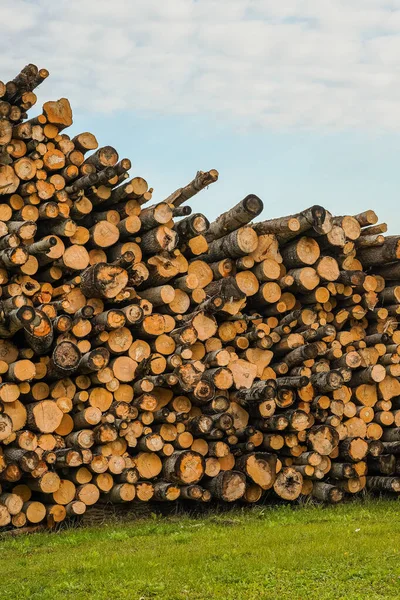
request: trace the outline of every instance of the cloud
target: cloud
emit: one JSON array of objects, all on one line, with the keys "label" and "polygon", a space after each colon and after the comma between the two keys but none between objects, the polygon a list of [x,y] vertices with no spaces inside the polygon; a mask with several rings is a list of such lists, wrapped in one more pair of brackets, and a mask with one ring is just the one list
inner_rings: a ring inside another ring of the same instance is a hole
[{"label": "cloud", "polygon": [[46,97],[68,95],[75,109],[84,112],[134,111],[141,114],[185,115],[190,114],[208,116],[223,123],[234,123],[239,129],[260,128],[280,130],[306,129],[400,130],[400,0],[284,0],[121,0],[57,0],[2,0],[3,31],[0,42],[0,72],[5,79],[10,78],[28,61],[51,70],[52,84],[45,83]]}]

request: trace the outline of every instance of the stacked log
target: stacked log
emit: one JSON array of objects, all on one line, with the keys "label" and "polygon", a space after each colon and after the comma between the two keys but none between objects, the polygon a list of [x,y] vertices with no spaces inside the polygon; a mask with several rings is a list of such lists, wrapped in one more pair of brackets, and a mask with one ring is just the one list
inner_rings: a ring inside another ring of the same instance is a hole
[{"label": "stacked log", "polygon": [[400,492],[400,335],[397,329],[400,311],[400,237],[384,235],[387,229],[370,209],[358,215],[334,217],[321,206],[313,206],[294,215],[256,222],[264,203],[252,193],[211,223],[203,213],[193,213],[186,202],[218,179],[218,171],[201,172],[188,184],[161,201],[152,204],[153,191],[142,177],[129,177],[130,162],[110,146],[99,148],[95,136],[87,132],[71,136],[64,132],[73,122],[68,99],[46,102],[40,115],[27,119],[27,112],[36,102],[35,90],[49,72],[28,64],[13,81],[0,85],[2,116],[0,123],[0,484],[0,527],[59,522],[81,514],[96,503],[215,501],[253,503],[275,495],[289,502],[306,495],[331,504],[363,491]]}]

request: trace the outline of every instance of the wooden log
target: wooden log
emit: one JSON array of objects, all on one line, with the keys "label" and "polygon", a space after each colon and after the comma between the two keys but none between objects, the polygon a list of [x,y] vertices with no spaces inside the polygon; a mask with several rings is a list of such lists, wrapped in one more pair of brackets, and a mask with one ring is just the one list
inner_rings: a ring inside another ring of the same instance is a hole
[{"label": "wooden log", "polygon": [[250,479],[264,490],[270,489],[273,485],[276,477],[276,456],[265,453],[254,453],[250,454],[247,454],[240,457],[236,460],[236,468],[239,470],[244,472]]},{"label": "wooden log", "polygon": [[382,491],[400,493],[400,478],[396,477],[372,476],[372,477],[366,477],[367,489],[371,491]]},{"label": "wooden log", "polygon": [[199,235],[204,235],[208,229],[210,225],[209,221],[203,214],[199,213],[195,213],[181,220],[174,224],[174,229],[178,234],[180,240],[188,241],[194,238]]},{"label": "wooden log", "polygon": [[50,378],[57,379],[68,376],[77,371],[81,358],[81,353],[78,347],[74,344],[68,341],[61,341],[54,349],[47,370],[47,374]]},{"label": "wooden log", "polygon": [[318,234],[328,234],[332,228],[332,219],[330,214],[321,206],[315,205],[297,214],[261,222],[255,225],[258,234],[276,234],[280,242],[287,242],[296,237],[310,230],[314,230]]},{"label": "wooden log", "polygon": [[161,226],[144,233],[141,237],[141,249],[145,255],[156,254],[161,251],[165,251],[170,252],[174,250],[178,240],[176,232],[165,226]]},{"label": "wooden log", "polygon": [[52,433],[58,428],[61,422],[63,415],[62,411],[58,407],[55,401],[51,400],[45,400],[32,404],[26,405],[27,415],[27,423],[31,429],[44,433]]},{"label": "wooden log", "polygon": [[249,223],[263,211],[263,204],[259,197],[252,194],[247,196],[240,202],[228,211],[220,215],[210,226],[205,235],[206,240],[209,242],[216,240]]},{"label": "wooden log", "polygon": [[385,238],[385,242],[382,246],[376,247],[365,248],[358,251],[357,255],[364,268],[379,265],[383,265],[387,263],[394,262],[400,258],[400,239],[395,236],[389,236]]},{"label": "wooden log", "polygon": [[7,462],[12,462],[18,464],[22,471],[29,473],[35,470],[39,462],[39,458],[38,454],[34,451],[26,450],[18,448],[6,448],[4,452],[4,456]]},{"label": "wooden log", "polygon": [[314,482],[312,492],[312,496],[321,501],[326,502],[331,504],[335,504],[339,502],[343,499],[343,493],[341,489],[329,484],[321,482]]},{"label": "wooden log", "polygon": [[253,228],[247,226],[236,230],[229,234],[213,241],[209,246],[207,254],[198,257],[206,262],[214,262],[222,259],[228,256],[233,258],[237,258],[249,254],[255,250],[257,245],[257,235],[253,229]]},{"label": "wooden log", "polygon": [[312,265],[319,259],[320,251],[318,244],[314,239],[304,237],[299,239],[299,240],[287,245],[282,251],[282,256],[286,266],[289,266],[293,268],[300,267],[307,265]]},{"label": "wooden log", "polygon": [[28,522],[35,524],[43,521],[46,515],[46,510],[45,505],[40,502],[36,501],[28,501],[23,504],[23,511],[25,514]]},{"label": "wooden log", "polygon": [[303,477],[294,467],[284,467],[277,475],[274,485],[274,492],[280,497],[285,500],[295,500],[301,493],[303,482]]},{"label": "wooden log", "polygon": [[[19,514],[22,510],[24,502],[22,498],[18,495],[14,493],[4,493],[0,495],[0,505],[6,508],[10,516],[14,516]],[[0,523],[3,525],[7,523],[1,523],[1,521],[5,519],[3,514],[0,518]]]},{"label": "wooden log", "polygon": [[186,186],[177,190],[164,201],[169,204],[173,204],[176,208],[180,206],[189,199],[206,187],[218,180],[218,171],[214,170],[207,172],[203,172],[201,171],[197,172],[196,177]]},{"label": "wooden log", "polygon": [[205,465],[204,458],[197,452],[183,450],[175,453],[164,461],[163,474],[166,480],[172,483],[184,484],[188,485],[198,483],[203,475],[204,473]]},{"label": "wooden log", "polygon": [[114,298],[119,294],[128,283],[128,274],[123,268],[102,263],[98,263],[85,270],[81,275],[80,289],[88,297],[107,298],[105,299]]},{"label": "wooden log", "polygon": [[242,497],[245,493],[246,487],[244,474],[238,471],[226,470],[228,471],[221,471],[217,476],[212,478],[206,485],[207,488],[215,498],[228,502],[233,502]]},{"label": "wooden log", "polygon": [[367,454],[368,450],[368,443],[364,439],[357,437],[352,438],[348,438],[344,440],[340,443],[340,455],[345,459],[354,462],[356,462],[364,459]]},{"label": "wooden log", "polygon": [[339,436],[336,430],[329,426],[323,425],[318,425],[311,428],[308,434],[308,442],[314,451],[323,456],[329,456],[338,445],[339,440]]},{"label": "wooden log", "polygon": [[181,494],[181,489],[177,486],[171,483],[167,482],[160,481],[155,484],[154,489],[154,498],[159,501],[174,501],[178,499]]}]

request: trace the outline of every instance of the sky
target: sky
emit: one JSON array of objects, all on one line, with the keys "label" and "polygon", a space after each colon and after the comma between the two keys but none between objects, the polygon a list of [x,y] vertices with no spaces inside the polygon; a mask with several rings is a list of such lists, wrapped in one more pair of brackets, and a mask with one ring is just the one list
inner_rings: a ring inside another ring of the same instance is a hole
[{"label": "sky", "polygon": [[392,233],[400,232],[398,204],[400,141],[400,0],[202,0],[1,0],[0,79],[7,82],[29,61],[50,70],[50,77],[38,90],[38,103],[29,113],[35,116],[45,100],[69,97],[75,116],[71,134],[92,130],[101,145],[111,145],[133,162],[132,176],[142,175],[154,189],[153,199],[160,201],[190,181],[198,170],[218,169],[220,180],[190,202],[195,212],[204,212],[211,220],[250,193],[258,194],[264,203],[263,219],[295,213],[311,205],[321,204],[339,216],[373,208]]}]

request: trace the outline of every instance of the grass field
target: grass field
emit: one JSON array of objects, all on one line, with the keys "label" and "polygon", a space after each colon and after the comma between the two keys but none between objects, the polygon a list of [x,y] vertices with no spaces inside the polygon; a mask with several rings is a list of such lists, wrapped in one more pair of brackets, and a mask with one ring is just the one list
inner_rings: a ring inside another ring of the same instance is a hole
[{"label": "grass field", "polygon": [[0,597],[4,600],[38,599],[43,600],[137,600],[157,599],[170,600],[275,600],[354,600],[400,598],[400,501],[370,501],[331,507],[270,507],[239,510],[200,518],[174,517],[107,525],[100,528],[70,528],[58,533],[46,533],[0,540],[0,559],[3,566],[0,582]]}]

